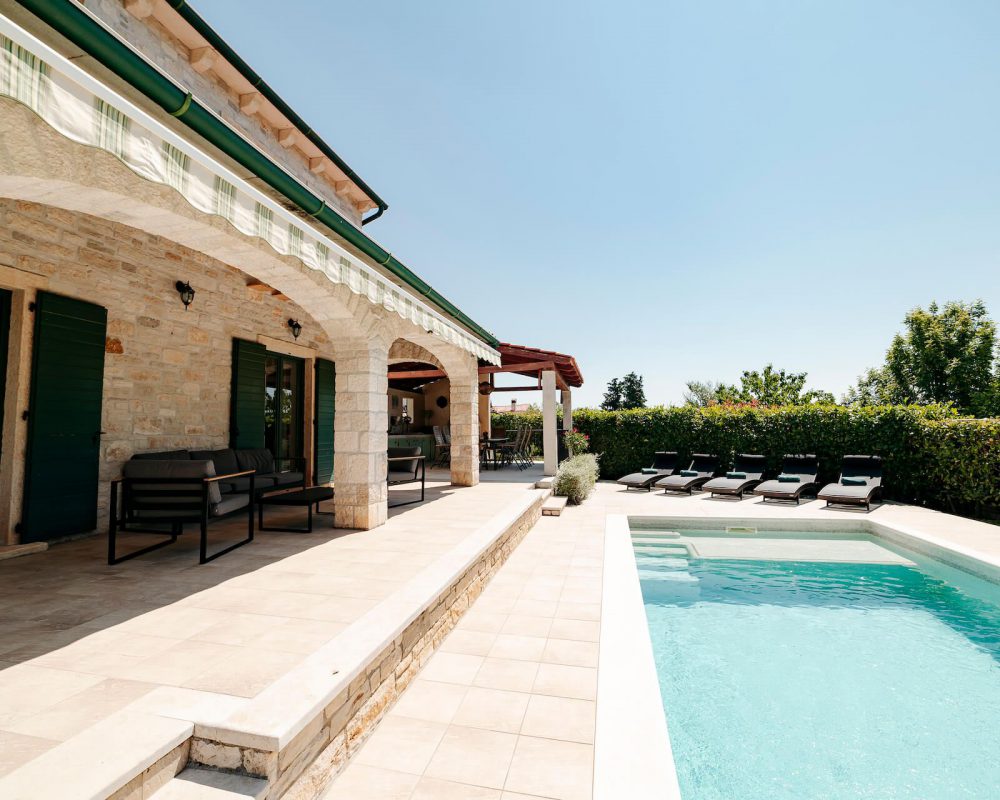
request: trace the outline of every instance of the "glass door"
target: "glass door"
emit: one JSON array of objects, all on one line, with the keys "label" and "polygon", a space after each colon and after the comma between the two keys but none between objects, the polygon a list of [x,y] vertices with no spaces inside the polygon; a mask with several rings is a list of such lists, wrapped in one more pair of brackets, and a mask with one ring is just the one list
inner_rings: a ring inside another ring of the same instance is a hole
[{"label": "glass door", "polygon": [[304,361],[291,356],[267,352],[265,359],[265,445],[274,456],[278,469],[287,469],[287,459],[297,459],[303,456]]}]

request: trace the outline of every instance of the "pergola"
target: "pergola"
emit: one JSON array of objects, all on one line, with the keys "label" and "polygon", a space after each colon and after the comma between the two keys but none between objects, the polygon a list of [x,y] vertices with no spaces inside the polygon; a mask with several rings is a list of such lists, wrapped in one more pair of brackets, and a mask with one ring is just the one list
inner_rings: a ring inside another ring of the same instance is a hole
[{"label": "pergola", "polygon": [[[583,386],[583,376],[573,356],[553,351],[502,342],[497,348],[502,356],[501,364],[497,366],[481,363],[479,369],[481,394],[488,396],[494,392],[507,392],[542,391],[544,474],[554,476],[557,466],[558,440],[556,406],[556,390],[560,390],[565,430],[572,427],[572,388]],[[390,366],[389,377],[391,385],[415,387],[447,376],[442,370],[415,363],[398,363]],[[502,372],[536,379],[533,383],[514,386],[496,386],[495,377]]]}]

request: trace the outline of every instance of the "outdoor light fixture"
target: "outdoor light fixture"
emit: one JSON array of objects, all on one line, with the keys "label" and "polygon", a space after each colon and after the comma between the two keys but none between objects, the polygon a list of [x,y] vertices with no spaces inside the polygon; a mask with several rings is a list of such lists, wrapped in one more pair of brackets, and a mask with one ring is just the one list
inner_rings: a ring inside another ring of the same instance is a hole
[{"label": "outdoor light fixture", "polygon": [[191,286],[189,282],[183,282],[179,280],[175,283],[175,287],[180,296],[180,298],[185,307],[185,312],[193,301],[195,295],[195,291]]},{"label": "outdoor light fixture", "polygon": [[291,330],[292,334],[295,339],[298,339],[301,333],[302,329],[302,325],[298,321],[293,319],[289,319],[287,323],[288,326]]}]

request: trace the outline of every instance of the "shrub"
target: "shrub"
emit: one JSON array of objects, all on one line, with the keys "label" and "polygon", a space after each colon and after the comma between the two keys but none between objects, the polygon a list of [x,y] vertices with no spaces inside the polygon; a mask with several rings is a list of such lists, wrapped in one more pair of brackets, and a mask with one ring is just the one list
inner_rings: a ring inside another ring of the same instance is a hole
[{"label": "shrub", "polygon": [[[577,430],[590,436],[590,451],[600,454],[599,470],[603,479],[615,479],[650,464],[655,450],[677,450],[682,460],[699,451],[718,454],[728,469],[735,454],[743,451],[767,455],[770,470],[778,470],[784,453],[816,453],[821,461],[820,481],[836,481],[842,456],[851,452],[883,456],[885,497],[983,517],[1000,509],[1000,419],[977,420],[959,417],[949,406],[841,406],[833,404],[777,407],[662,407],[614,412],[591,409],[574,410],[573,422]],[[541,427],[541,419],[512,414],[523,424]],[[509,415],[494,414],[493,425],[504,425]]]},{"label": "shrub", "polygon": [[563,437],[565,445],[570,456],[585,453],[589,448],[589,437],[574,427],[571,431],[565,432]]},{"label": "shrub", "polygon": [[598,457],[593,454],[582,454],[568,458],[560,464],[553,485],[554,495],[567,497],[571,503],[578,504],[583,502],[593,489],[599,475]]}]

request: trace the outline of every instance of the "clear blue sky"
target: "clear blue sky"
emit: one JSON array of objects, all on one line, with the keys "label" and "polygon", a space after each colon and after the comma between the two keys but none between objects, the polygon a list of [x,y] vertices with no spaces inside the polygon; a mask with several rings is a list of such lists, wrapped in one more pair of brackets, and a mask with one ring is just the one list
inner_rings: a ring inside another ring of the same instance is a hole
[{"label": "clear blue sky", "polygon": [[908,308],[935,300],[980,298],[1000,317],[1000,2],[853,2],[686,2],[651,0],[349,3],[326,0],[196,0],[194,6],[390,204],[389,212],[366,230],[500,339],[575,354],[586,380],[575,405],[598,404],[608,379],[634,369],[644,376],[650,403],[679,402],[687,379],[736,381],[741,370],[766,364],[809,373],[811,385],[841,394],[865,367],[877,365]]}]

